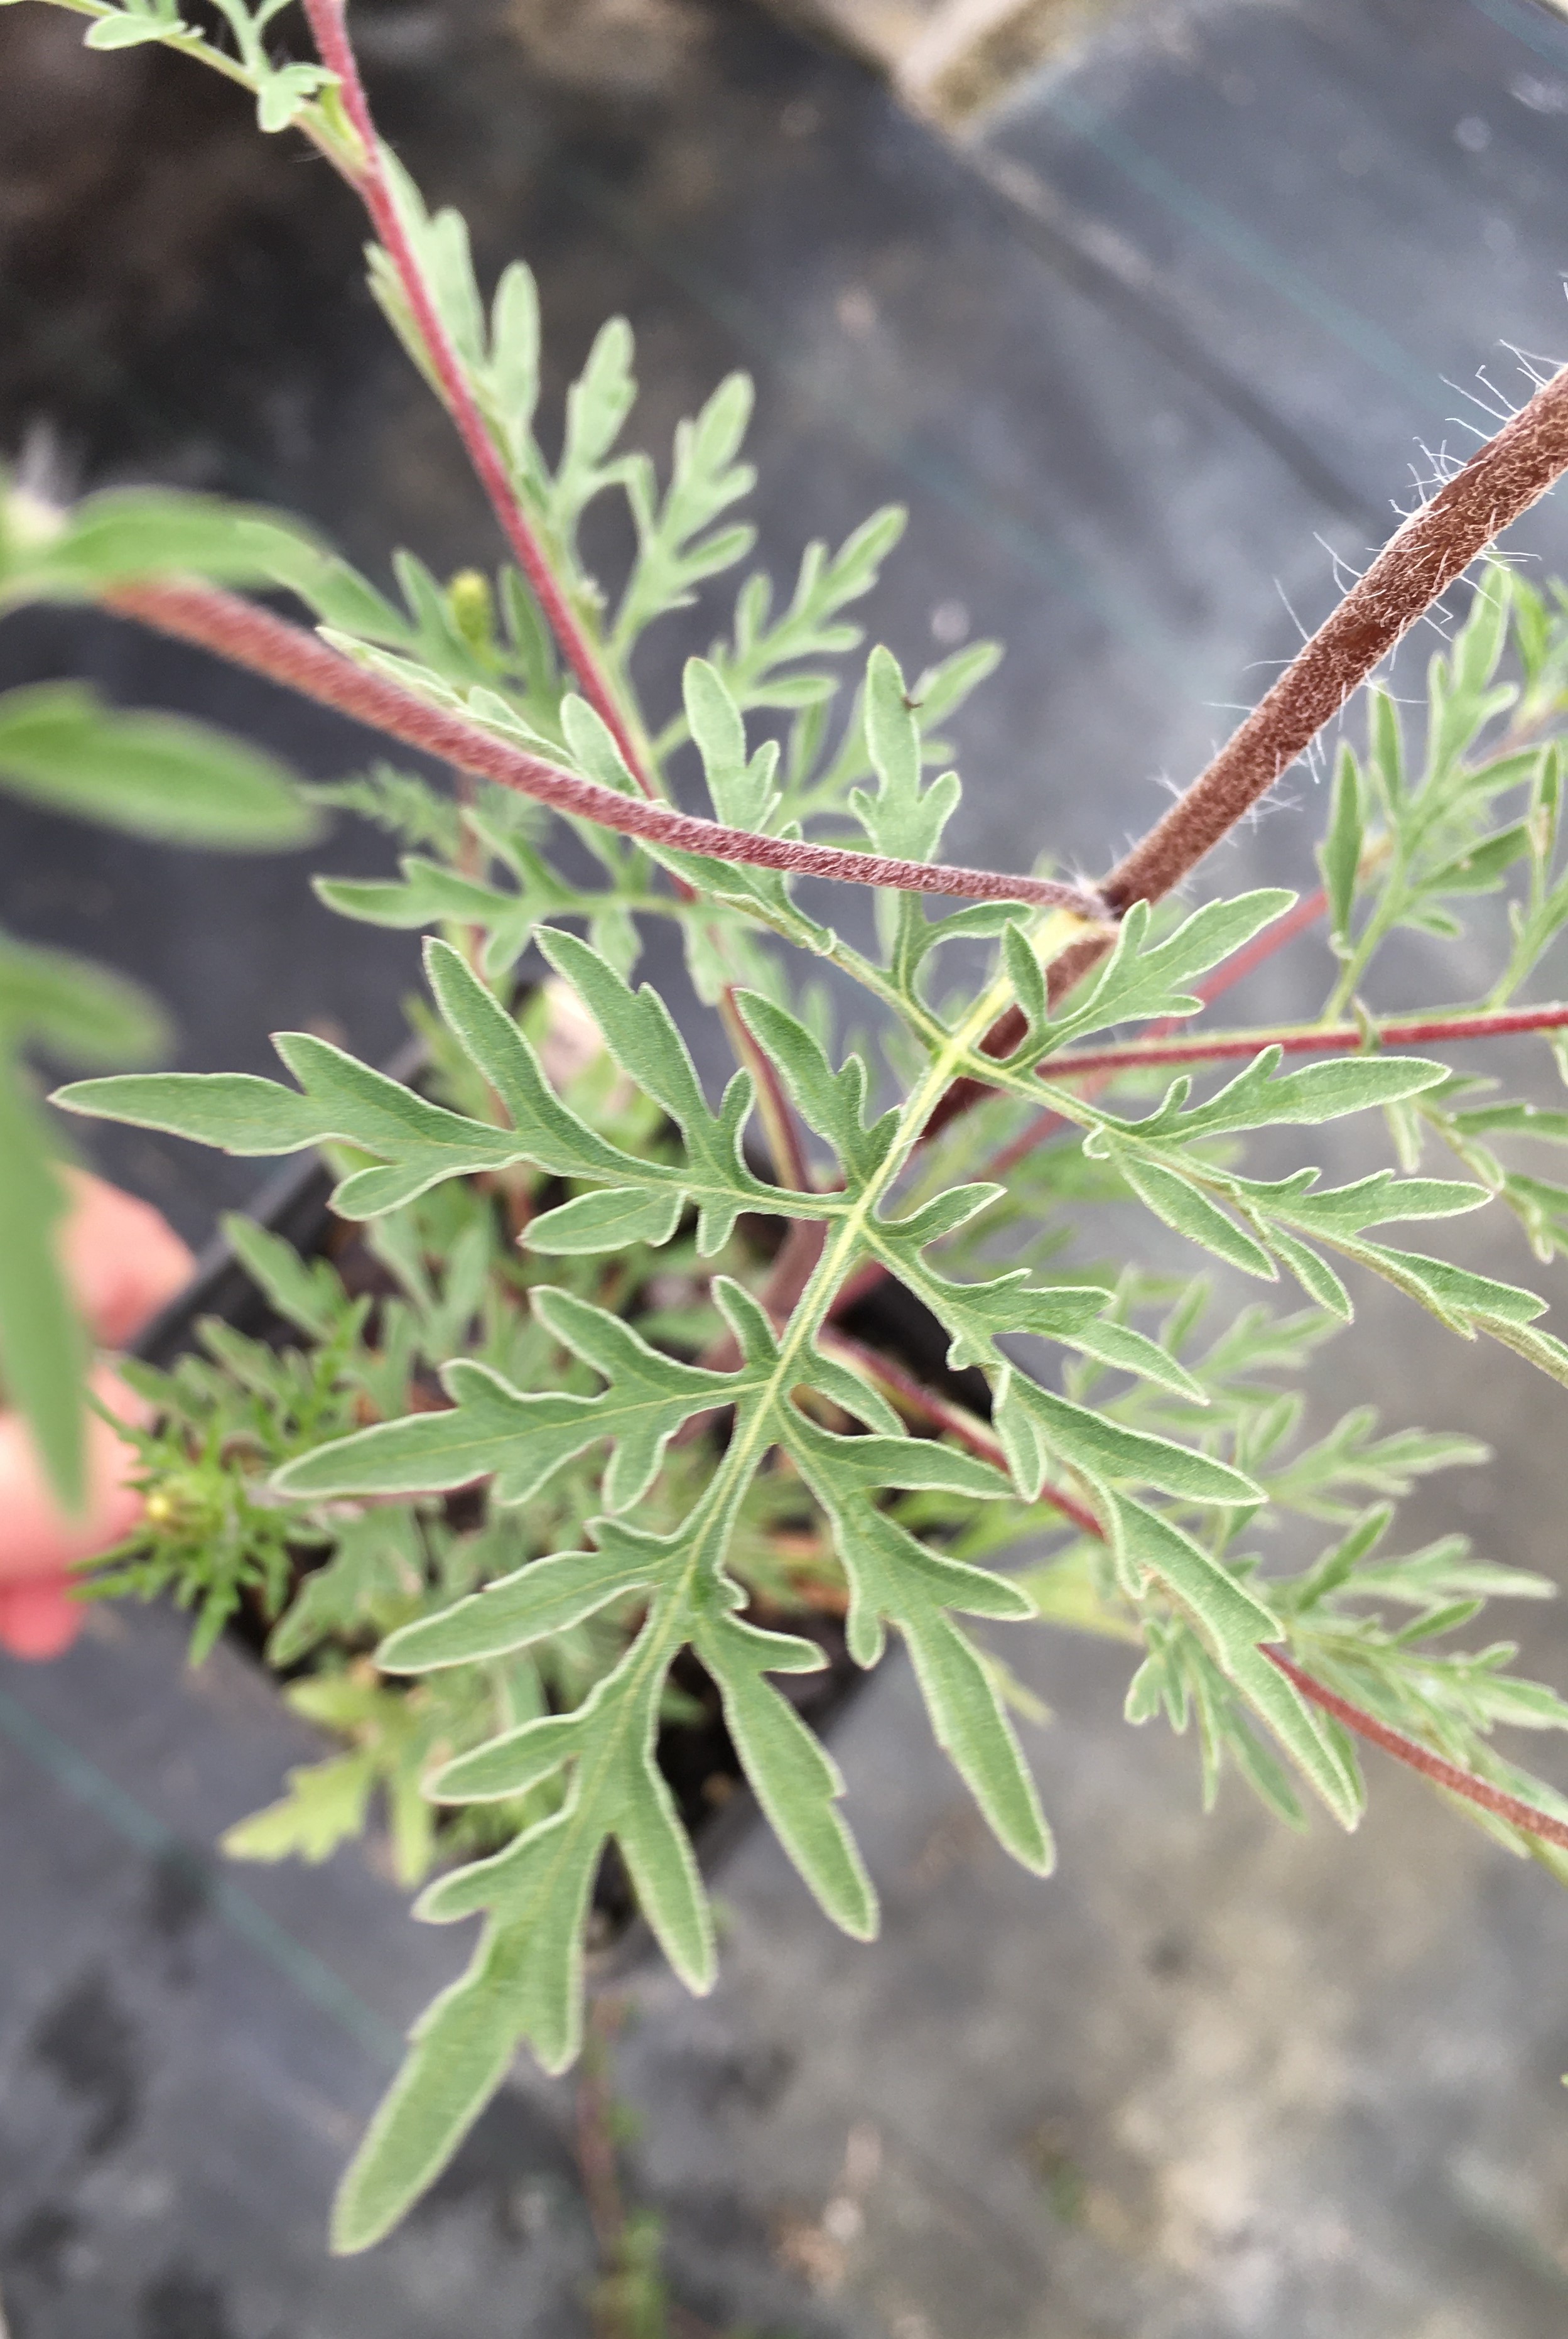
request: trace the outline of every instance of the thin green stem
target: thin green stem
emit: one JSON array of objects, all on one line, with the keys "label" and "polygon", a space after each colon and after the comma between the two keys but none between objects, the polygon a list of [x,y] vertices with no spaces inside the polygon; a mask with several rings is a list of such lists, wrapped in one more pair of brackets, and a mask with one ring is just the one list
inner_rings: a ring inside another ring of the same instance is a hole
[{"label": "thin green stem", "polygon": [[[188,29],[161,35],[157,44],[205,66],[253,95],[258,93],[259,76],[250,64],[215,47],[201,34]],[[346,179],[350,176],[355,157],[353,142],[333,120],[330,108],[319,100],[305,103],[292,123]],[[109,0],[42,0],[44,4],[93,19],[119,18],[125,12]]]},{"label": "thin green stem", "polygon": [[1339,973],[1324,1005],[1321,1020],[1326,1022],[1342,1014],[1357,992],[1362,977],[1406,905],[1405,889],[1405,856],[1400,845],[1394,846],[1393,867],[1372,913]]}]

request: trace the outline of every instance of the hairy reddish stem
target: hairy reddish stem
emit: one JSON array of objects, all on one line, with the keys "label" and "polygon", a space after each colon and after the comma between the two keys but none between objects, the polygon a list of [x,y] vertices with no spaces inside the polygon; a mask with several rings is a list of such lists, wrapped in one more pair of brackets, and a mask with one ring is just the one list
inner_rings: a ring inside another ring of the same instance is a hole
[{"label": "hairy reddish stem", "polygon": [[289,687],[428,754],[518,791],[555,809],[664,848],[732,863],[877,887],[1068,910],[1088,920],[1102,914],[1097,898],[1054,881],[901,860],[750,833],[677,811],[657,800],[628,795],[559,768],[442,709],[429,706],[399,684],[360,666],[308,632],[237,597],[212,588],[159,584],[113,587],[102,597],[106,606]]},{"label": "hairy reddish stem", "polygon": [[[1103,881],[1100,891],[1117,916],[1139,899],[1157,900],[1180,883],[1267,793],[1405,635],[1489,544],[1546,492],[1568,467],[1568,373],[1562,369],[1420,508],[1405,519],[1367,569],[1190,787]],[[1046,971],[1051,1000],[1067,995],[1106,952],[1106,936],[1076,939]],[[966,1077],[953,1083],[932,1117],[932,1133],[984,1094],[983,1085]],[[1000,1019],[982,1045],[996,1057],[1007,1056],[1023,1035],[1023,1021],[1015,1007]]]},{"label": "hairy reddish stem", "polygon": [[526,514],[470,390],[463,367],[436,307],[395,199],[348,30],[343,0],[303,0],[321,62],[339,78],[340,101],[363,149],[364,162],[353,182],[401,283],[449,410],[506,538],[587,698],[609,729],[628,765],[646,787],[640,755],[590,637],[547,560],[537,532]]},{"label": "hairy reddish stem", "polygon": [[[1542,1841],[1568,1850],[1568,1826],[1447,1761],[1319,1683],[1277,1647],[1264,1644],[1260,1651],[1300,1693],[1352,1732],[1441,1787]],[[972,1452],[1006,1472],[1009,1467],[1001,1444],[989,1426],[932,1391],[890,1361],[835,1334],[830,1343],[850,1362],[859,1365],[908,1410],[955,1436]],[[1084,1533],[1104,1542],[1105,1531],[1093,1512],[1049,1483],[1040,1496]]]},{"label": "hairy reddish stem", "polygon": [[1422,507],[1406,519],[1201,775],[1107,878],[1101,890],[1119,913],[1139,899],[1157,899],[1178,883],[1270,789],[1402,637],[1494,539],[1542,496],[1568,468],[1568,368],[1559,371]]},{"label": "hairy reddish stem", "polygon": [[[1543,1841],[1568,1850],[1568,1825],[1463,1770],[1319,1683],[1277,1647],[1263,1644],[1261,1652],[1304,1697],[1327,1712],[1347,1729],[1439,1786]],[[1009,1475],[1009,1464],[1000,1439],[989,1426],[932,1390],[889,1359],[834,1332],[824,1345],[883,1388],[906,1412],[954,1436],[967,1449]],[[1104,1542],[1105,1531],[1092,1510],[1049,1483],[1040,1495],[1081,1532]]]},{"label": "hairy reddish stem", "polygon": [[[350,181],[370,215],[410,305],[448,407],[501,528],[584,695],[606,725],[644,795],[657,794],[608,673],[559,580],[527,514],[468,385],[461,361],[440,317],[393,193],[348,29],[343,0],[304,0],[322,62],[339,76],[342,102],[366,158]],[[737,1055],[752,1072],[778,1175],[785,1182],[804,1189],[804,1156],[795,1119],[771,1062],[744,1030],[733,988],[726,987],[720,1001],[725,1021]],[[695,898],[691,886],[676,880],[683,897]]]},{"label": "hairy reddish stem", "polygon": [[1376,1022],[1267,1029],[1170,1041],[1154,1039],[1097,1051],[1069,1051],[1040,1067],[1042,1077],[1054,1081],[1083,1074],[1105,1074],[1126,1070],[1250,1057],[1274,1045],[1287,1055],[1464,1041],[1553,1030],[1568,1026],[1568,1006],[1555,1004],[1518,1010],[1484,1011],[1429,1018],[1396,1018]]},{"label": "hairy reddish stem", "polygon": [[1301,1694],[1358,1735],[1441,1787],[1542,1841],[1568,1850],[1568,1825],[1464,1771],[1347,1701],[1305,1672],[1277,1648],[1265,1645],[1261,1652]]}]

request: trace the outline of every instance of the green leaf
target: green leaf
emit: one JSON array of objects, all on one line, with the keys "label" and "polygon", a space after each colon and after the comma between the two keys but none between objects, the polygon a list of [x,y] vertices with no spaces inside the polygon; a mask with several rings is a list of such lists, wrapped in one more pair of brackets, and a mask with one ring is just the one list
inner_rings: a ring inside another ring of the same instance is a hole
[{"label": "green leaf", "polygon": [[1269,1229],[1269,1244],[1277,1259],[1293,1273],[1316,1304],[1344,1322],[1353,1321],[1354,1311],[1350,1298],[1339,1278],[1316,1252],[1276,1224]]},{"label": "green leaf", "polygon": [[[740,1151],[741,1131],[753,1100],[750,1076],[737,1072],[716,1114],[709,1107],[683,1040],[664,1001],[646,984],[636,993],[590,945],[565,931],[554,930],[541,938],[541,948],[553,967],[571,983],[601,1031],[611,1054],[633,1081],[664,1108],[682,1130],[688,1160],[685,1170],[668,1172],[700,1206],[698,1248],[709,1257],[722,1246],[742,1208],[780,1210],[786,1198],[752,1176]],[[836,1205],[823,1197],[820,1214],[830,1215]],[[801,1197],[787,1197],[790,1210],[801,1208]]]},{"label": "green leaf", "polygon": [[84,36],[84,45],[99,51],[112,51],[181,35],[190,31],[173,10],[133,9],[128,7],[110,15],[102,16],[91,24]]},{"label": "green leaf", "polygon": [[56,1255],[54,1233],[66,1204],[39,1116],[26,1092],[16,1059],[0,1046],[0,1359],[6,1396],[26,1422],[53,1489],[69,1512],[79,1513],[84,1499],[83,1387],[87,1347],[72,1308]]},{"label": "green leaf", "polygon": [[0,695],[0,786],[47,808],[165,842],[243,851],[298,845],[315,834],[320,824],[282,766],[258,750],[185,716],[123,712],[104,706],[85,685],[63,681],[29,686]]},{"label": "green leaf", "polygon": [[1009,923],[1002,931],[1002,964],[1031,1035],[1043,1030],[1050,1019],[1044,972],[1024,930],[1016,923]]},{"label": "green leaf", "polygon": [[597,710],[574,692],[563,698],[560,710],[562,726],[567,746],[579,769],[600,785],[627,796],[640,794],[639,785],[613,732]]},{"label": "green leaf", "polygon": [[1167,1350],[1131,1327],[1101,1315],[1072,1332],[1061,1331],[1053,1336],[1099,1361],[1152,1382],[1193,1403],[1206,1406],[1209,1401],[1204,1387]]},{"label": "green leaf", "polygon": [[522,262],[513,262],[504,270],[496,288],[491,314],[491,359],[488,383],[514,455],[526,447],[539,394],[540,322],[537,287],[531,270]]},{"label": "green leaf", "polygon": [[1229,1673],[1256,1712],[1264,1719],[1341,1825],[1351,1830],[1357,1825],[1366,1799],[1353,1753],[1333,1725],[1308,1705],[1260,1648],[1233,1653]]},{"label": "green leaf", "polygon": [[250,1219],[230,1212],[220,1219],[220,1229],[236,1258],[282,1318],[319,1343],[331,1338],[341,1325],[350,1305],[340,1278],[328,1259],[304,1260],[293,1245]]},{"label": "green leaf", "polygon": [[1364,845],[1364,811],[1360,767],[1347,743],[1342,743],[1336,769],[1328,829],[1318,855],[1329,906],[1330,929],[1335,946],[1346,954],[1358,872]]},{"label": "green leaf", "polygon": [[732,566],[752,548],[756,532],[747,525],[714,528],[713,522],[755,484],[753,467],[736,460],[751,415],[754,393],[750,377],[736,372],[721,383],[696,418],[683,419],[676,427],[671,479],[661,506],[650,463],[636,458],[627,465],[626,484],[639,540],[638,553],[614,629],[614,645],[624,653],[655,617],[691,603],[697,584]]},{"label": "green leaf", "polygon": [[1120,923],[1115,946],[1081,997],[1075,992],[1064,1015],[1050,1024],[1046,1039],[1052,1051],[1091,1032],[1126,1021],[1193,1014],[1202,1003],[1184,987],[1241,947],[1295,904],[1296,894],[1277,889],[1262,889],[1230,900],[1211,903],[1196,911],[1165,941],[1149,946],[1149,904],[1135,903]]},{"label": "green leaf", "polygon": [[1519,822],[1479,840],[1464,853],[1437,869],[1425,882],[1433,893],[1491,892],[1500,883],[1510,867],[1530,850],[1533,832],[1530,822]]},{"label": "green leaf", "polygon": [[870,1081],[863,1057],[853,1052],[836,1071],[814,1035],[786,1009],[748,989],[736,993],[741,1012],[754,1037],[781,1074],[794,1103],[810,1126],[830,1141],[847,1170],[862,1179],[873,1177],[887,1155],[896,1127],[896,1114],[885,1114],[869,1126],[865,1119]]},{"label": "green leaf", "polygon": [[844,1791],[842,1776],[818,1741],[765,1680],[768,1671],[818,1669],[821,1653],[809,1645],[758,1630],[726,1614],[713,1614],[697,1629],[693,1644],[720,1690],[725,1722],[758,1801],[793,1862],[829,1917],[854,1939],[870,1939],[877,1930],[878,1912],[874,1890],[835,1803]]},{"label": "green leaf", "polygon": [[249,1074],[163,1074],[112,1076],[73,1083],[54,1092],[51,1101],[67,1111],[157,1130],[247,1158],[300,1151],[334,1133],[326,1116],[307,1098],[273,1081]]},{"label": "green leaf", "polygon": [[327,1564],[307,1572],[294,1598],[269,1636],[266,1656],[274,1669],[294,1666],[326,1641],[358,1634],[390,1608],[398,1611],[424,1590],[425,1552],[418,1521],[409,1510],[385,1507],[354,1518],[335,1520],[336,1548]]},{"label": "green leaf", "polygon": [[1221,1663],[1229,1670],[1254,1653],[1258,1641],[1278,1639],[1281,1627],[1271,1611],[1246,1584],[1169,1520],[1115,1489],[1101,1485],[1098,1490],[1109,1538],[1124,1577],[1152,1574],[1208,1633]]},{"label": "green leaf", "polygon": [[528,1231],[528,1248],[547,1255],[600,1254],[641,1241],[656,1247],[671,1240],[683,1215],[683,1195],[667,1188],[658,1191],[615,1189],[586,1194],[531,1219]]},{"label": "green leaf", "polygon": [[1046,1456],[1055,1456],[1069,1466],[1100,1478],[1145,1484],[1191,1502],[1236,1506],[1262,1501],[1263,1490],[1243,1472],[1186,1446],[1124,1426],[1106,1416],[1052,1394],[1016,1370],[1009,1370],[997,1399],[996,1417],[1026,1494],[1033,1500],[1042,1481]]},{"label": "green leaf", "polygon": [[776,745],[766,742],[748,761],[745,724],[738,706],[718,670],[705,660],[692,658],[684,669],[683,690],[688,726],[700,753],[717,819],[754,832],[767,827],[778,798],[773,782],[778,760]]},{"label": "green leaf", "polygon": [[[805,1476],[828,1514],[853,1595],[847,1633],[852,1654],[864,1666],[878,1662],[883,1619],[897,1624],[907,1643],[937,1742],[953,1762],[1003,1847],[1036,1873],[1049,1873],[1054,1854],[1031,1777],[987,1663],[945,1613],[948,1609],[1018,1619],[1034,1613],[1029,1596],[1004,1578],[930,1550],[876,1506],[877,1485],[910,1482],[907,1465],[881,1480],[867,1470],[857,1487],[839,1449],[856,1444],[886,1448],[888,1439],[845,1440],[820,1433],[791,1444]],[[1003,1495],[1007,1483],[990,1472],[996,1484],[981,1491]]]},{"label": "green leaf", "polygon": [[941,1489],[987,1500],[1005,1497],[1009,1482],[995,1466],[963,1451],[930,1439],[873,1435],[845,1436],[819,1426],[794,1409],[784,1408],[779,1418],[780,1437],[825,1503],[854,1491],[875,1492],[888,1487]]},{"label": "green leaf", "polygon": [[716,1978],[716,1948],[713,1920],[687,1833],[680,1822],[671,1793],[661,1774],[650,1769],[634,1781],[616,1818],[616,1837],[640,1908],[675,1971],[694,1993],[706,1994]]},{"label": "green leaf", "polygon": [[646,1184],[668,1182],[670,1174],[656,1164],[641,1161],[599,1136],[566,1106],[546,1078],[536,1053],[514,1019],[449,945],[431,938],[425,945],[425,968],[444,1021],[498,1097],[527,1145],[526,1157],[550,1175],[606,1178],[617,1183],[630,1176]]},{"label": "green leaf", "polygon": [[377,1781],[373,1757],[357,1752],[289,1771],[286,1796],[248,1818],[231,1826],[220,1839],[220,1848],[228,1857],[268,1863],[296,1856],[314,1864],[323,1861],[344,1841],[364,1831],[370,1801]]},{"label": "green leaf", "polygon": [[948,772],[922,789],[922,755],[918,721],[900,668],[889,651],[880,646],[873,652],[866,669],[864,716],[867,750],[880,785],[874,796],[856,788],[850,794],[850,807],[880,854],[922,861],[932,859],[962,792],[957,773]]},{"label": "green leaf", "polygon": [[257,92],[258,127],[265,133],[276,133],[292,126],[319,91],[333,84],[336,77],[323,67],[308,64],[291,64],[271,70],[260,83]]},{"label": "green leaf", "polygon": [[1266,1251],[1194,1183],[1166,1164],[1139,1159],[1130,1147],[1109,1145],[1107,1153],[1137,1196],[1159,1219],[1231,1265],[1264,1279],[1277,1279],[1277,1268]]},{"label": "green leaf", "polygon": [[565,446],[551,495],[552,518],[569,543],[580,513],[597,493],[624,473],[624,465],[607,460],[636,397],[636,386],[631,371],[634,345],[631,329],[623,318],[614,318],[599,329],[583,373],[567,392]]},{"label": "green leaf", "polygon": [[828,674],[784,675],[779,670],[804,659],[832,659],[857,647],[863,629],[842,619],[842,611],[873,589],[886,558],[902,532],[907,516],[898,507],[888,507],[862,524],[832,557],[820,540],[806,546],[789,607],[771,625],[772,588],[765,576],[752,576],[737,596],[733,647],[711,654],[743,706],[809,706],[834,692],[834,679]]},{"label": "green leaf", "polygon": [[[621,1532],[607,1549],[564,1554],[536,1562],[438,1614],[399,1628],[380,1645],[376,1661],[384,1672],[416,1673],[505,1654],[569,1629],[614,1600],[655,1580],[657,1571],[655,1542]],[[460,1801],[472,1795],[518,1793],[542,1774],[529,1766],[508,1768],[505,1760],[513,1742],[504,1737],[448,1766],[440,1791]],[[533,1722],[514,1737],[546,1732],[549,1724]]]},{"label": "green leaf", "polygon": [[[62,516],[62,525],[31,543],[8,586],[30,597],[80,597],[123,582],[169,575],[197,576],[212,582],[261,586],[352,576],[307,529],[287,517],[221,498],[166,489],[121,489],[91,495]],[[387,606],[365,585],[357,608]]]},{"label": "green leaf", "polygon": [[492,1475],[492,1499],[505,1506],[526,1502],[567,1462],[606,1437],[617,1442],[616,1461],[606,1481],[606,1497],[616,1510],[630,1507],[644,1491],[670,1436],[692,1415],[730,1403],[759,1384],[760,1375],[716,1373],[678,1362],[651,1348],[625,1323],[563,1293],[536,1292],[535,1308],[549,1327],[588,1356],[610,1385],[596,1397],[555,1391],[518,1392],[496,1370],[475,1360],[460,1359],[446,1367],[442,1381],[453,1401],[450,1409],[377,1425],[294,1460],[278,1475],[278,1491],[296,1499],[318,1500],[337,1495],[442,1491]]},{"label": "green leaf", "polygon": [[382,2239],[438,2176],[504,2077],[515,2052],[518,2036],[514,1980],[522,1955],[516,1936],[492,1930],[482,1943],[468,1973],[439,1996],[413,2028],[413,2050],[376,2113],[340,2186],[332,2211],[331,2246],[338,2255],[357,2254]]},{"label": "green leaf", "polygon": [[313,878],[311,888],[327,907],[340,914],[360,922],[402,930],[418,929],[451,920],[488,924],[512,920],[518,908],[518,896],[458,873],[418,855],[401,859],[402,883]]},{"label": "green leaf", "polygon": [[1186,1086],[1180,1083],[1156,1114],[1141,1123],[1119,1123],[1147,1140],[1154,1135],[1188,1139],[1269,1126],[1317,1125],[1356,1111],[1382,1108],[1443,1084],[1450,1076],[1448,1067],[1432,1061],[1395,1055],[1353,1056],[1316,1062],[1282,1075],[1276,1073],[1284,1051],[1277,1045],[1268,1047],[1203,1106],[1181,1110]]},{"label": "green leaf", "polygon": [[0,933],[0,1043],[37,1045],[57,1058],[75,1062],[133,1062],[155,1057],[168,1046],[169,1029],[157,1002],[124,978],[65,953],[16,943]]}]

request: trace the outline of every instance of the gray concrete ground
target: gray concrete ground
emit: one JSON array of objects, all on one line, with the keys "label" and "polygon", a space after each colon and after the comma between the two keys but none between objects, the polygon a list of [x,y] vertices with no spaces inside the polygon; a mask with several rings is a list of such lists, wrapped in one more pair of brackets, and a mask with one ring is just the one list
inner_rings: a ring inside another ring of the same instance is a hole
[{"label": "gray concrete ground", "polygon": [[[1561,355],[1568,29],[1529,0],[1193,0],[1017,91],[962,153],[946,148],[853,65],[719,0],[622,6],[497,15],[386,5],[366,22],[386,123],[434,192],[470,209],[488,264],[524,247],[541,269],[557,390],[607,309],[637,322],[652,437],[735,362],[758,372],[763,544],[771,563],[897,496],[913,518],[875,622],[908,662],[969,631],[1005,634],[1011,657],[962,728],[964,855],[1011,865],[1044,843],[1092,865],[1147,819],[1332,595],[1331,552],[1359,558],[1439,443],[1467,444],[1478,368],[1510,391],[1508,343]],[[1568,2132],[1562,1899],[1402,1778],[1382,1775],[1361,1837],[1287,1836],[1236,1800],[1200,1819],[1190,1750],[1120,1723],[1121,1661],[1085,1643],[1012,1634],[1007,1651],[1058,1717],[1033,1743],[1063,1862],[1046,1886],[1011,1871],[972,1824],[895,1663],[852,1713],[840,1748],[888,1922],[870,1950],[833,1937],[761,1840],[728,1872],[725,1978],[703,2007],[652,1979],[621,2065],[645,2117],[638,2182],[666,2212],[682,2295],[714,2329],[929,2339],[1546,2339],[1568,2313]],[[351,2267],[320,2254],[330,2181],[401,2024],[454,1953],[361,1864],[219,1879],[207,1850],[222,1826],[267,1798],[304,1741],[232,1659],[190,1681],[164,1622],[132,1616],[95,1633],[59,1668],[2,1676],[0,2283],[15,2339],[304,2339],[581,2330],[590,2239],[571,2177],[561,2094],[528,2079],[409,2235]],[[357,230],[319,174],[144,55],[79,62],[64,20],[15,9],[0,27],[0,432],[48,423],[58,457],[86,479],[156,475],[301,503],[371,565],[401,539],[450,567],[481,539],[473,494],[349,281]],[[3,811],[0,913],[21,932],[100,951],[162,985],[181,1011],[188,1063],[264,1065],[267,1024],[316,1019],[374,1053],[390,1049],[407,954],[356,933],[351,953],[306,895],[302,863],[207,864]],[[1374,1302],[1366,1341],[1331,1360],[1323,1404],[1376,1395],[1394,1416],[1478,1426],[1503,1457],[1468,1493],[1441,1487],[1415,1525],[1464,1518],[1500,1557],[1559,1574],[1553,1389]],[[225,709],[323,771],[351,752],[347,736],[121,631],[49,617],[0,633],[5,678],[84,667],[123,692]],[[246,1171],[140,1138],[106,1144],[104,1160],[198,1230]],[[1309,777],[1217,871],[1309,880]],[[1250,1002],[1260,1014],[1316,996],[1322,954],[1308,943]],[[1533,1666],[1568,1680],[1568,1632],[1530,1617]],[[1520,548],[1568,567],[1560,509],[1523,530]],[[1514,1277],[1527,1265],[1501,1231],[1476,1258]],[[369,868],[375,848],[340,833],[333,865]]]}]

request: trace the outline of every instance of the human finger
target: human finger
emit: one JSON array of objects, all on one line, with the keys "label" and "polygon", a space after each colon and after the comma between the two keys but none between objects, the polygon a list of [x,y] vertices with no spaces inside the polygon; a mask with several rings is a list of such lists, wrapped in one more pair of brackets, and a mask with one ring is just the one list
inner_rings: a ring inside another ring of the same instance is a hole
[{"label": "human finger", "polygon": [[[69,1568],[111,1547],[129,1532],[141,1512],[141,1495],[128,1481],[136,1463],[134,1452],[103,1418],[93,1413],[86,1424],[86,1503],[79,1517],[62,1513],[24,1424],[15,1415],[0,1415],[0,1644],[23,1656],[54,1655],[74,1636],[81,1610],[68,1596]],[[151,1408],[107,1365],[93,1373],[89,1386],[110,1410],[127,1422],[144,1424]]]},{"label": "human finger", "polygon": [[72,1202],[58,1236],[61,1265],[74,1298],[99,1345],[113,1347],[123,1347],[189,1278],[194,1263],[190,1249],[153,1207],[86,1172],[71,1167],[64,1173]]}]

